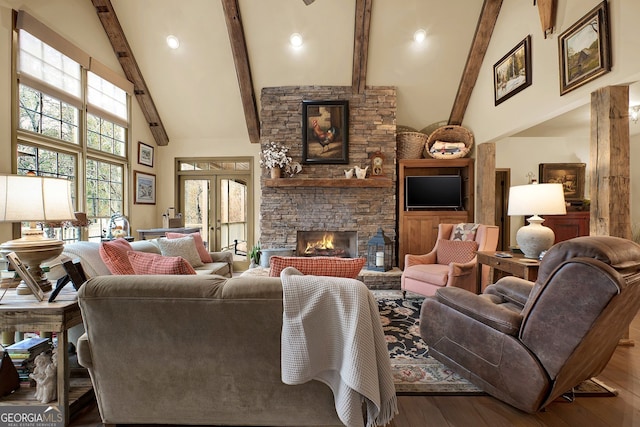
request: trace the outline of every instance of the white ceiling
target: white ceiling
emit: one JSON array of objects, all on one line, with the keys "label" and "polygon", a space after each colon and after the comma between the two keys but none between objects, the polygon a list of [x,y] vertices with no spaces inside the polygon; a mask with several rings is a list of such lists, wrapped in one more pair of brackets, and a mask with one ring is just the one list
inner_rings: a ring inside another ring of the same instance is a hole
[{"label": "white ceiling", "polygon": [[[171,140],[214,138],[234,140],[248,139],[226,25],[220,0],[111,0]],[[401,1],[379,0],[373,2],[367,80],[367,85],[389,85],[398,87],[397,123],[421,129],[434,122],[448,119],[481,9],[484,0],[407,0]],[[355,0],[322,0],[306,6],[302,0],[239,0],[258,108],[261,88],[280,86],[323,85],[351,86]],[[289,44],[289,35],[295,32],[300,33],[305,41],[303,48],[295,51]],[[165,39],[171,33],[181,40],[180,49],[173,51],[166,46]],[[421,46],[413,42],[413,33],[420,28],[427,30],[427,38]]]}]

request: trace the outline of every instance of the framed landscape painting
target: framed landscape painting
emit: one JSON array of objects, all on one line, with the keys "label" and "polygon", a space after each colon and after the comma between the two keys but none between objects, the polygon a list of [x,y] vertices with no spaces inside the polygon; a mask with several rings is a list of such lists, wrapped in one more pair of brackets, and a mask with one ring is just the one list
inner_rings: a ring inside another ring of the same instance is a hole
[{"label": "framed landscape painting", "polygon": [[531,37],[529,35],[517,45],[494,65],[494,98],[496,106],[508,99],[532,84],[531,47]]},{"label": "framed landscape painting", "polygon": [[349,114],[348,109],[348,101],[302,101],[302,155],[303,163],[310,164],[348,164],[348,134],[349,130],[348,121]]},{"label": "framed landscape painting", "polygon": [[153,147],[138,141],[138,163],[146,166],[153,167],[154,157],[154,151]]},{"label": "framed landscape painting", "polygon": [[578,201],[583,200],[584,196],[585,178],[586,163],[541,163],[539,166],[539,178],[541,183],[559,183],[563,185],[565,201]]},{"label": "framed landscape painting", "polygon": [[134,171],[135,198],[134,201],[135,204],[156,204],[156,176],[153,174],[143,173],[138,171]]},{"label": "framed landscape painting", "polygon": [[605,0],[568,29],[558,37],[560,62],[560,94],[563,95],[610,71],[611,67],[611,48],[607,1]]}]

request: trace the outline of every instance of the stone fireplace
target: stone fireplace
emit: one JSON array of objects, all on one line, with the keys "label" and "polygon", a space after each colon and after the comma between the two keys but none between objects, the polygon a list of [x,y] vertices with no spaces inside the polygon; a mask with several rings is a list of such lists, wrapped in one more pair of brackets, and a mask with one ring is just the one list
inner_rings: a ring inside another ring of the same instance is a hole
[{"label": "stone fireplace", "polygon": [[[303,164],[301,173],[292,178],[286,177],[274,180],[269,179],[267,170],[262,170],[261,181],[260,225],[260,243],[263,248],[284,248],[296,250],[297,255],[302,256],[298,245],[298,231],[323,233],[327,231],[340,232],[353,232],[357,235],[348,244],[349,257],[366,257],[368,242],[381,226],[387,236],[395,240],[396,232],[396,141],[395,137],[396,87],[369,87],[361,94],[353,93],[351,87],[302,86],[304,87],[289,87],[263,88],[261,95],[261,146],[274,141],[290,148],[289,154],[294,160],[302,163],[302,100],[347,100],[349,112],[348,164]],[[384,157],[382,181],[371,178],[346,180],[344,171],[357,165],[363,168],[370,165],[370,155],[380,151]]]},{"label": "stone fireplace", "polygon": [[324,256],[353,258],[357,257],[358,250],[357,241],[357,231],[302,231],[298,230],[297,235],[296,254],[299,256]]}]

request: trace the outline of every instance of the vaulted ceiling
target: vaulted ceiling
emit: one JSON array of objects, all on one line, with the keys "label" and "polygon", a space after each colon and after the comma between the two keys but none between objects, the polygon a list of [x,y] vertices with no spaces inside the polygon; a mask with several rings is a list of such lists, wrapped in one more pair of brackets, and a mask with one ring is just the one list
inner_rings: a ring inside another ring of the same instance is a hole
[{"label": "vaulted ceiling", "polygon": [[[149,95],[161,121],[146,117],[151,122],[166,129],[167,140],[202,139],[255,140],[251,130],[251,111],[247,111],[247,87],[242,93],[238,81],[248,76],[236,73],[237,47],[242,44],[233,30],[235,12],[241,20],[246,49],[246,58],[252,84],[248,97],[255,97],[256,111],[260,108],[260,92],[263,87],[315,85],[361,86],[366,75],[366,85],[392,85],[398,88],[397,123],[420,129],[434,122],[448,120],[452,112],[462,77],[472,75],[465,66],[483,8],[484,0],[408,0],[400,3],[384,0],[318,0],[307,6],[302,0],[186,0],[179,2],[171,0],[111,0],[111,5],[146,85],[143,95]],[[289,35],[299,32],[304,39],[303,48],[295,49],[289,45]],[[176,50],[169,49],[164,41],[169,34],[177,35],[182,45]],[[422,45],[413,41],[413,33],[422,27],[428,35]],[[487,0],[488,4],[499,10],[501,0]],[[108,0],[91,0],[100,10]],[[153,134],[160,145],[164,141],[160,131]],[[369,46],[366,51],[361,50],[362,42]],[[358,62],[363,53],[367,55],[364,62]],[[464,108],[456,113],[462,118]],[[481,54],[481,49],[475,48],[473,52]]]}]

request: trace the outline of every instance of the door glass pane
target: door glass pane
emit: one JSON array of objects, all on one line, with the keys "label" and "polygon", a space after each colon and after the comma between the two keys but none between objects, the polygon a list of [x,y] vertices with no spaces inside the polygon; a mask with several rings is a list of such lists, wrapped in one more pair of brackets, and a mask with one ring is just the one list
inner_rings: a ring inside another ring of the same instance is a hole
[{"label": "door glass pane", "polygon": [[[184,212],[182,212],[185,222],[185,227],[200,227],[203,240],[208,241],[209,219],[209,179],[188,179],[184,181],[183,196],[183,208]],[[208,246],[212,249],[214,247]]]},{"label": "door glass pane", "polygon": [[245,261],[247,252],[247,187],[246,183],[236,179],[220,179],[220,205],[221,245],[224,250],[233,250],[235,259]]}]

